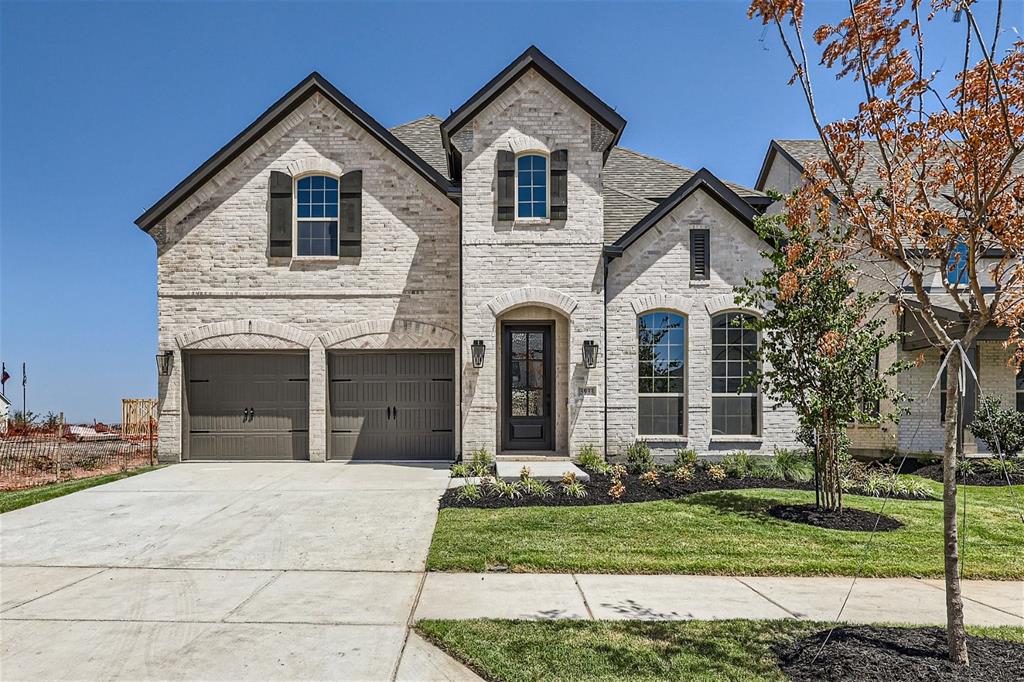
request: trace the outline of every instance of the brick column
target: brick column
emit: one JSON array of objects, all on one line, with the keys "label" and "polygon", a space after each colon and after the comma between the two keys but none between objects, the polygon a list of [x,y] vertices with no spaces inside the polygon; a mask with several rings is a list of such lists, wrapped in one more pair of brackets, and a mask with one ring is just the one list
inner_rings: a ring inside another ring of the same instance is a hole
[{"label": "brick column", "polygon": [[326,353],[322,342],[317,338],[309,347],[309,457],[311,462],[322,462],[327,460],[327,376]]}]

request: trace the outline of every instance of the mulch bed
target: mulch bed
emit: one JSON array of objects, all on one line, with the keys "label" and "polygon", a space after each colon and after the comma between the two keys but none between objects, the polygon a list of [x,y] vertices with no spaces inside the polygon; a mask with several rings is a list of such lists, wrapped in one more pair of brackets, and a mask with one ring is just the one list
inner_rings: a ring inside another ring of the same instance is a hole
[{"label": "mulch bed", "polygon": [[[982,465],[975,464],[973,473],[965,478],[958,478],[959,483],[970,485],[987,486],[1007,486],[1006,476]],[[919,468],[912,473],[939,482],[943,481],[942,464],[933,464]],[[1010,474],[1010,481],[1015,485],[1024,485],[1024,474]]]},{"label": "mulch bed", "polygon": [[552,496],[547,498],[527,496],[512,500],[487,494],[477,501],[457,500],[457,489],[448,489],[440,499],[440,508],[483,508],[490,509],[537,506],[581,506],[669,500],[696,493],[714,491],[760,488],[777,488],[803,490],[814,490],[813,482],[804,483],[778,479],[753,478],[713,480],[702,470],[696,470],[688,483],[675,482],[670,473],[661,474],[659,483],[653,486],[641,481],[639,475],[627,474],[621,479],[626,493],[617,501],[607,494],[612,485],[610,476],[589,472],[592,480],[583,484],[587,490],[587,497],[576,498],[563,494],[558,482],[551,482]]},{"label": "mulch bed", "polygon": [[788,505],[779,504],[771,507],[766,511],[769,515],[782,520],[810,525],[831,530],[856,531],[892,531],[900,528],[904,525],[894,518],[884,515],[879,518],[878,513],[849,508],[836,512],[818,509],[812,504]]},{"label": "mulch bed", "polygon": [[944,680],[998,682],[1016,682],[1024,678],[1024,644],[976,636],[968,636],[969,667],[955,666],[947,660],[948,654],[945,630],[935,627],[910,628],[867,626],[843,626],[835,629],[824,649],[815,659],[827,634],[823,631],[776,648],[780,668],[794,682],[832,682],[870,680],[881,682],[907,682]]}]

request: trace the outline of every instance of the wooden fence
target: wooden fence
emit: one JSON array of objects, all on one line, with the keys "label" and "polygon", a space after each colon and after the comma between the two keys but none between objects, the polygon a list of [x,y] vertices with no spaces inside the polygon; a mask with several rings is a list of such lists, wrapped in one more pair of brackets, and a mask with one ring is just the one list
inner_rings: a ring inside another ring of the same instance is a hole
[{"label": "wooden fence", "polygon": [[144,436],[151,433],[151,429],[155,431],[158,420],[157,400],[149,398],[124,398],[122,404],[121,433],[127,436]]}]

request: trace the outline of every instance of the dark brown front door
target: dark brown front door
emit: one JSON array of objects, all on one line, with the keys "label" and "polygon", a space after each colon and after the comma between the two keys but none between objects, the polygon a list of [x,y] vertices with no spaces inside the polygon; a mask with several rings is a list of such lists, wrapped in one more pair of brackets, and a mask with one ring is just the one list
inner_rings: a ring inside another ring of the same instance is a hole
[{"label": "dark brown front door", "polygon": [[551,325],[530,325],[510,324],[503,327],[503,450],[554,450],[553,377],[553,329]]}]

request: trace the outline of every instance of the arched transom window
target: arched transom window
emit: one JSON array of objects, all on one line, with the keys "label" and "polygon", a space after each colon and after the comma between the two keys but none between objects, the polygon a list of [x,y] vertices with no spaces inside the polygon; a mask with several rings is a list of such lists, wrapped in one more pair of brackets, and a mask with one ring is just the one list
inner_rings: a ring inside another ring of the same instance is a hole
[{"label": "arched transom window", "polygon": [[333,177],[321,175],[310,175],[297,179],[296,224],[296,255],[301,256],[322,256],[329,257],[338,255],[338,226],[339,204],[338,179]]},{"label": "arched transom window", "polygon": [[716,435],[757,435],[759,431],[759,397],[755,388],[744,385],[744,380],[756,372],[757,365],[755,354],[758,347],[758,335],[756,331],[744,327],[744,323],[755,319],[751,315],[739,312],[727,312],[712,317],[712,433]]},{"label": "arched transom window", "polygon": [[686,387],[685,382],[686,326],[684,316],[669,312],[652,312],[639,316],[638,324],[638,435],[665,435],[680,436],[685,434],[685,421]]},{"label": "arched transom window", "polygon": [[517,218],[546,218],[548,214],[548,166],[546,157],[538,154],[525,154],[518,157],[516,169],[517,203]]}]

